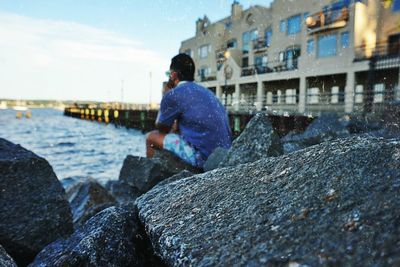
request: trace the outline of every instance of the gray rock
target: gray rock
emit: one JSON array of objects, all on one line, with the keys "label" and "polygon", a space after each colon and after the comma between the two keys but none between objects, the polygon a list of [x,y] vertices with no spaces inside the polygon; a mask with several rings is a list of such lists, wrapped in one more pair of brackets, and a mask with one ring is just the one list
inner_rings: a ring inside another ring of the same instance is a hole
[{"label": "gray rock", "polygon": [[234,167],[218,169],[159,187],[155,187],[137,200],[139,215],[151,239],[155,251],[170,266],[332,266],[400,266],[400,229],[399,224],[400,212],[398,208],[400,204],[400,140],[391,140],[371,138],[350,137],[327,142],[276,158],[266,158],[259,161]]},{"label": "gray rock", "polygon": [[106,188],[117,201],[122,204],[122,203],[126,203],[133,202],[135,201],[137,197],[141,195],[141,193],[138,189],[123,181],[119,180],[112,180],[107,182],[106,187]]},{"label": "gray rock", "polygon": [[0,266],[5,267],[17,267],[16,263],[15,262],[7,253],[1,245],[0,246]]},{"label": "gray rock", "polygon": [[195,175],[195,174],[187,170],[184,170],[179,173],[172,176],[158,183],[156,186],[162,186],[173,182],[176,181]]},{"label": "gray rock", "polygon": [[137,208],[133,205],[126,205],[119,207],[111,207],[102,211],[87,221],[82,227],[75,231],[71,237],[65,240],[61,239],[49,245],[38,255],[30,266],[50,267],[65,266],[151,266],[157,266],[157,261],[147,254],[146,238],[142,233],[137,216]]},{"label": "gray rock", "polygon": [[333,140],[337,138],[342,138],[350,136],[350,133],[346,126],[347,123],[342,120],[337,114],[333,113],[323,113],[311,123],[303,133],[297,134],[290,133],[282,138],[283,146],[286,154],[310,146],[321,143],[321,142]]},{"label": "gray rock", "polygon": [[283,149],[278,135],[274,131],[272,125],[269,120],[267,115],[263,113],[257,113],[249,122],[244,130],[239,137],[235,139],[225,159],[219,165],[219,167],[233,166],[244,163],[253,162],[266,157],[274,157],[283,154]]},{"label": "gray rock", "polygon": [[197,174],[200,170],[195,168],[176,157],[172,153],[165,151],[157,151],[153,158],[147,158],[128,155],[125,159],[120,172],[119,180],[124,182],[138,189],[140,193],[146,192],[159,182],[184,170],[190,171]]},{"label": "gray rock", "polygon": [[44,159],[18,145],[12,143],[0,138],[0,243],[13,258],[17,261],[18,265],[25,265],[32,261],[37,253],[48,244],[60,237],[65,237],[72,233],[73,229],[71,211],[63,188],[48,162]]},{"label": "gray rock", "polygon": [[222,147],[217,147],[208,158],[205,163],[203,167],[204,171],[209,171],[218,168],[219,164],[225,160],[228,154],[229,149],[220,148]]},{"label": "gray rock", "polygon": [[97,182],[93,179],[88,178],[86,181],[78,183],[71,187],[67,192],[67,197],[71,207],[72,211],[73,218],[73,222],[75,226],[79,225],[85,222],[94,215],[104,209],[116,204],[115,198],[104,188]]}]

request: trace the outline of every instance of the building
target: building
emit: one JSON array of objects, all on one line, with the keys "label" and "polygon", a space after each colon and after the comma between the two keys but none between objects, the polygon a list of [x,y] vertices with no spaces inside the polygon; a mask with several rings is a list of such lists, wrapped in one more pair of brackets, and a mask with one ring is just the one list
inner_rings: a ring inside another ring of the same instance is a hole
[{"label": "building", "polygon": [[242,112],[260,110],[279,115],[295,114],[314,115],[324,111],[334,111],[340,113],[353,113],[369,111],[391,101],[400,99],[400,0],[275,0],[270,7],[254,6],[244,10],[238,1],[232,3],[230,16],[213,23],[206,17],[196,20],[196,36],[181,42],[180,52],[190,54],[197,65],[196,81],[212,90],[231,111]]}]

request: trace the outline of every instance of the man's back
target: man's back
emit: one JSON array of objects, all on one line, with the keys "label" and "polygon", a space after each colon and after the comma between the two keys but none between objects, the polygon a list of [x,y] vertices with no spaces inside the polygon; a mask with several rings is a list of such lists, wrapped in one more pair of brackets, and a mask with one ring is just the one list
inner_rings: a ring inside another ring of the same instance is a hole
[{"label": "man's back", "polygon": [[185,82],[167,93],[163,98],[161,104],[159,121],[171,125],[176,118],[179,122],[179,128],[181,136],[188,142],[201,152],[206,159],[216,147],[230,148],[231,144],[231,135],[226,112],[219,100],[213,95],[211,91],[199,85],[192,82]]}]

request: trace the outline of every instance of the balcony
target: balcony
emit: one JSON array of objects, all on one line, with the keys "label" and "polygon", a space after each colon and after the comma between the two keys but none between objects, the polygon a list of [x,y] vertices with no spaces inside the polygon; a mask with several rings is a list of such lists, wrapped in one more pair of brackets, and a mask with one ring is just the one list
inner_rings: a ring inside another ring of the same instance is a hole
[{"label": "balcony", "polygon": [[396,58],[400,57],[400,35],[398,38],[399,40],[394,40],[390,42],[385,42],[377,43],[373,45],[364,45],[355,47],[355,61],[359,61],[366,60],[373,58],[373,57],[382,59],[387,58]]},{"label": "balcony", "polygon": [[268,46],[267,39],[265,38],[259,38],[253,41],[253,50],[255,53],[259,52],[263,52],[268,49],[269,45]]},{"label": "balcony", "polygon": [[324,31],[345,27],[349,18],[349,14],[348,7],[342,5],[334,4],[331,7],[318,12],[311,15],[307,17],[306,21],[306,25],[309,31],[309,34],[312,34]]},{"label": "balcony", "polygon": [[216,72],[213,72],[209,74],[200,74],[200,82],[213,81],[215,81],[217,79],[216,76]]},{"label": "balcony", "polygon": [[242,68],[241,76],[251,76],[257,74],[263,74],[268,73],[279,72],[290,71],[298,69],[298,60],[297,58],[295,59],[288,60],[282,61],[273,61],[269,62],[265,65],[253,65],[245,67]]}]

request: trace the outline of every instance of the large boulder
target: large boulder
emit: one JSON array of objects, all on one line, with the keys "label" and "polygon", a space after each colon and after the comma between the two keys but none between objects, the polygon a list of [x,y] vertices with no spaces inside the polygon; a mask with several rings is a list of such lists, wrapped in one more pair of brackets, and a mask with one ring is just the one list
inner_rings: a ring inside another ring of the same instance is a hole
[{"label": "large boulder", "polygon": [[193,173],[199,173],[200,170],[184,162],[168,151],[157,151],[153,158],[148,158],[128,155],[125,159],[120,172],[119,180],[128,184],[137,189],[141,194],[146,192],[159,182],[184,170],[187,170]]},{"label": "large boulder", "polygon": [[109,192],[117,201],[117,202],[122,204],[123,203],[134,202],[138,196],[142,194],[137,188],[123,181],[119,180],[111,180],[106,183],[105,187]]},{"label": "large boulder", "polygon": [[17,267],[16,263],[15,262],[7,253],[1,245],[0,246],[0,266],[5,267]]},{"label": "large boulder", "polygon": [[104,188],[96,181],[94,179],[88,178],[86,181],[77,183],[73,186],[67,191],[67,195],[72,211],[73,218],[73,222],[75,226],[79,225],[85,222],[94,215],[104,209],[116,204],[115,198]]},{"label": "large boulder", "polygon": [[111,207],[106,209],[97,214],[86,222],[82,227],[77,230],[67,239],[60,239],[46,247],[35,259],[35,260],[30,266],[50,267],[65,266],[150,266],[156,266],[160,264],[149,252],[150,246],[147,245],[146,237],[143,233],[137,217],[137,208],[133,205],[123,205],[125,206]]},{"label": "large boulder", "polygon": [[333,140],[337,138],[342,138],[350,136],[350,133],[346,126],[347,123],[335,113],[322,113],[319,117],[312,121],[310,125],[306,129],[304,132],[299,134],[291,133],[282,138],[283,145],[285,153],[290,153],[306,147],[321,143],[321,142]]},{"label": "large boulder", "polygon": [[17,261],[18,265],[25,265],[33,260],[36,254],[40,251],[48,244],[60,237],[65,237],[71,234],[73,230],[71,211],[63,188],[56,176],[52,168],[46,160],[27,150],[4,139],[0,139],[0,243],[13,258]]},{"label": "large boulder", "polygon": [[226,158],[228,154],[229,150],[224,148],[218,147],[217,147],[208,158],[204,164],[203,169],[205,172],[218,168],[220,163],[224,161]]},{"label": "large boulder", "polygon": [[154,188],[138,199],[139,216],[149,235],[156,253],[172,266],[359,266],[400,266],[400,197],[400,140],[391,140],[372,138],[351,137],[322,143],[293,153],[274,158],[266,158],[256,162],[235,167],[218,169]]},{"label": "large boulder", "polygon": [[278,156],[284,153],[279,136],[275,132],[266,114],[262,113],[257,113],[249,122],[244,130],[238,138],[234,140],[233,144],[224,160],[219,165],[219,167],[233,166],[244,163],[253,162],[266,157]]}]

